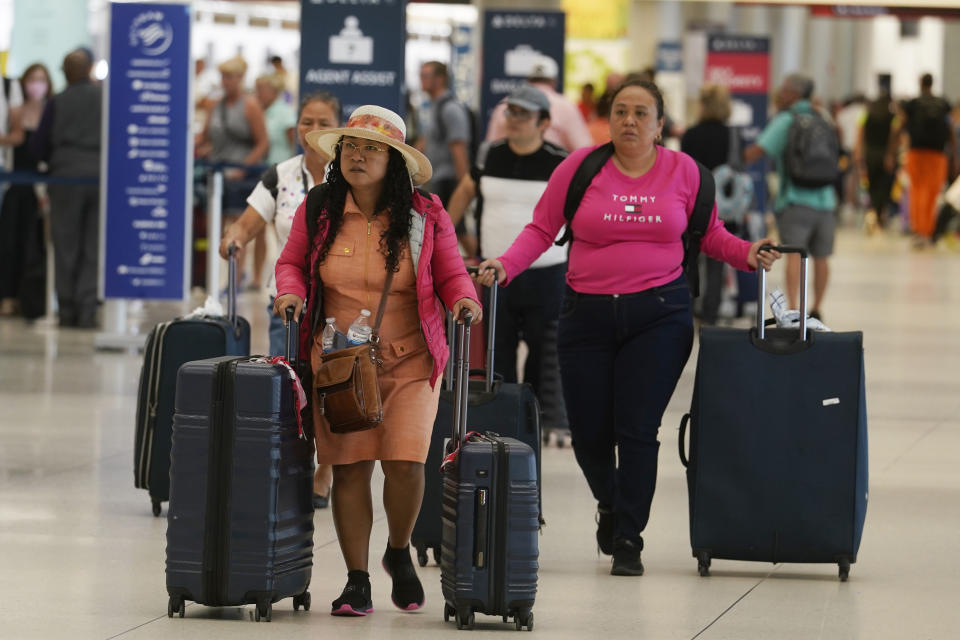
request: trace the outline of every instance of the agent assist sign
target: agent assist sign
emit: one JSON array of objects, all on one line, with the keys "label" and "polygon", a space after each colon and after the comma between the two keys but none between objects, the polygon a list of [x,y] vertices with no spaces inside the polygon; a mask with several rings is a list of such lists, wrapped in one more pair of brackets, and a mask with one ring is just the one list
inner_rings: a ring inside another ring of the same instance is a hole
[{"label": "agent assist sign", "polygon": [[365,104],[376,104],[403,114],[405,110],[402,98],[405,39],[405,4],[403,0],[302,0],[301,27],[300,95],[304,96],[317,89],[329,90],[340,99],[347,117],[355,107]]}]

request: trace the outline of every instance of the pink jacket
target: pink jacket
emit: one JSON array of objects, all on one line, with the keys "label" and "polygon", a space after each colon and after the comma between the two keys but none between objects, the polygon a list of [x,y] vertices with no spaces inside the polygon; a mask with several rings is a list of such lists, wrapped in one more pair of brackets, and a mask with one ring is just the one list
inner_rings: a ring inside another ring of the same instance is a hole
[{"label": "pink jacket", "polygon": [[[418,309],[423,333],[434,362],[431,385],[439,378],[449,357],[449,350],[445,334],[445,313],[443,305],[451,310],[457,300],[469,298],[479,303],[474,285],[468,274],[459,252],[455,232],[449,217],[436,195],[431,195],[429,200],[415,191],[412,200],[412,210],[418,216],[411,225],[410,248],[414,260],[417,283]],[[321,226],[310,254],[310,269],[305,273],[304,259],[308,242],[305,214],[306,198],[296,211],[289,238],[276,264],[277,295],[294,294],[306,301],[305,319],[312,318],[316,296],[307,294],[316,290],[317,258],[327,226]],[[300,326],[300,355],[309,357],[311,342],[309,321]],[[306,276],[307,272],[312,277],[308,283]]]}]

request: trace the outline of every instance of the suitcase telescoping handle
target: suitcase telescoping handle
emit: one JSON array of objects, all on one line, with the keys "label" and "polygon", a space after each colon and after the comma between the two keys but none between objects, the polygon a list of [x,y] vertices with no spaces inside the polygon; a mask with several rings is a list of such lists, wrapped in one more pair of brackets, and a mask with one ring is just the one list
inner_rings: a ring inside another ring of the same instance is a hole
[{"label": "suitcase telescoping handle", "polygon": [[229,321],[236,329],[238,328],[237,313],[237,256],[238,248],[235,243],[231,243],[228,248],[228,276],[227,299],[227,316]]},{"label": "suitcase telescoping handle", "polygon": [[[494,378],[494,347],[496,332],[496,319],[497,313],[499,285],[495,277],[493,284],[489,288],[487,307],[485,314],[487,326],[487,347],[485,376],[486,390],[489,393],[492,389]],[[468,266],[467,270],[470,275],[479,274],[479,267],[475,266]]]},{"label": "suitcase telescoping handle", "polygon": [[291,365],[295,365],[298,359],[299,341],[299,335],[298,322],[294,317],[295,307],[291,305],[285,308],[286,327],[285,346],[285,355],[286,359]]},{"label": "suitcase telescoping handle", "polygon": [[452,439],[454,451],[460,447],[466,437],[467,411],[470,367],[469,360],[469,352],[471,325],[473,321],[473,314],[468,310],[462,310],[460,317],[460,321],[457,325],[455,344],[456,364]]},{"label": "suitcase telescoping handle", "polygon": [[[808,271],[808,253],[806,249],[800,247],[781,245],[782,246],[764,245],[759,250],[775,250],[782,254],[789,253],[797,253],[801,256],[800,299],[800,318],[799,329],[801,342],[807,340],[807,293]],[[757,323],[757,337],[761,340],[765,339],[765,323],[764,312],[766,292],[766,270],[759,267],[758,286]]]}]

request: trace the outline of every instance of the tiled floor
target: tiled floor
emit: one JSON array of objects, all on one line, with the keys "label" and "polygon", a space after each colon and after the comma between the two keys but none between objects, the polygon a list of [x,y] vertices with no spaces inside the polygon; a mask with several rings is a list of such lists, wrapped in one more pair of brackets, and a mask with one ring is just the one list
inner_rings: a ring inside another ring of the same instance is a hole
[{"label": "tiled floor", "polygon": [[[677,423],[690,399],[694,357],[687,368],[664,419],[658,491],[646,536],[645,577],[619,578],[608,575],[609,561],[596,555],[593,539],[593,503],[568,448],[543,450],[546,527],[541,538],[541,568],[535,632],[552,638],[747,639],[947,639],[960,637],[960,589],[958,539],[960,511],[960,253],[911,251],[901,238],[864,240],[856,231],[843,232],[833,264],[834,279],[824,311],[830,327],[865,331],[871,467],[870,504],[860,557],[847,584],[838,582],[834,565],[770,565],[715,561],[711,578],[700,578],[689,550],[685,480],[676,453]],[[443,620],[437,567],[421,570],[428,594],[426,608],[415,615],[398,612],[389,603],[389,581],[380,569],[372,571],[376,613],[365,619],[331,618],[325,606],[341,589],[345,575],[328,510],[317,513],[312,612],[294,612],[288,601],[277,604],[272,623],[253,623],[252,607],[215,609],[190,604],[185,619],[167,619],[164,580],[164,520],[151,517],[148,496],[132,487],[133,423],[140,359],[137,355],[94,352],[90,334],[0,320],[0,638],[231,638],[295,637],[406,638],[448,637],[457,631]],[[247,295],[241,310],[254,321],[255,350],[265,345],[264,308],[259,297]],[[476,633],[516,633],[497,619],[481,617]],[[372,544],[377,555],[386,537],[386,523],[378,509]],[[171,309],[148,307],[150,316],[161,316]]]}]

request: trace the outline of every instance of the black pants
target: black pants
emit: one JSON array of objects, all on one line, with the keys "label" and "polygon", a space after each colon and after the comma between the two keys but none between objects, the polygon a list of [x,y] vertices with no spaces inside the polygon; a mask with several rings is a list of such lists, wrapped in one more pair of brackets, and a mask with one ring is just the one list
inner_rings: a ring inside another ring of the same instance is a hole
[{"label": "black pants", "polygon": [[51,210],[51,233],[54,247],[55,263],[55,280],[61,324],[91,324],[95,321],[98,300],[97,295],[99,248],[99,186],[51,184],[48,188]]},{"label": "black pants", "polygon": [[2,196],[2,207],[0,207],[0,299],[9,298],[17,298],[21,293],[21,286],[28,242],[38,221],[38,204],[33,185],[17,184],[10,186]]},{"label": "black pants", "polygon": [[617,296],[583,295],[568,288],[561,307],[558,343],[564,393],[576,458],[598,503],[613,508],[617,516],[617,536],[636,540],[647,524],[656,482],[659,443],[657,436],[662,417],[691,351],[693,332],[689,290],[684,275],[669,284],[639,293]]},{"label": "black pants", "polygon": [[868,186],[871,205],[877,215],[879,226],[884,227],[888,217],[891,203],[891,191],[893,186],[894,174],[887,171],[882,160],[878,161],[871,161],[867,163]]},{"label": "black pants", "polygon": [[510,284],[499,291],[494,352],[494,370],[507,382],[517,382],[517,350],[520,339],[524,341],[529,349],[524,369],[524,381],[532,386],[539,397],[542,362],[549,325],[556,322],[564,289],[564,278],[566,271],[566,263],[549,267],[528,269],[516,277]]}]

